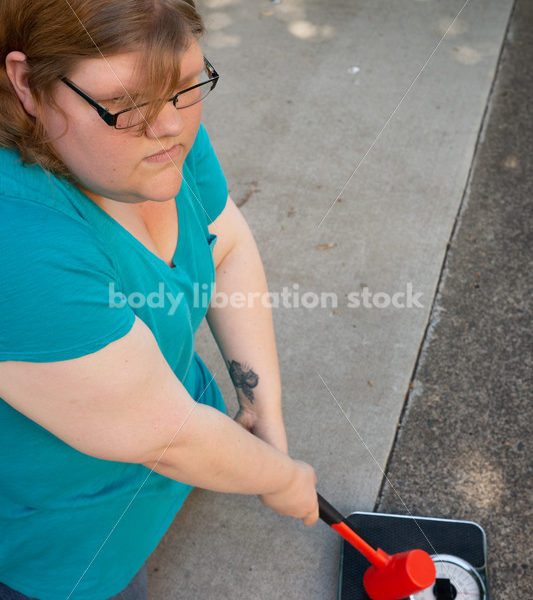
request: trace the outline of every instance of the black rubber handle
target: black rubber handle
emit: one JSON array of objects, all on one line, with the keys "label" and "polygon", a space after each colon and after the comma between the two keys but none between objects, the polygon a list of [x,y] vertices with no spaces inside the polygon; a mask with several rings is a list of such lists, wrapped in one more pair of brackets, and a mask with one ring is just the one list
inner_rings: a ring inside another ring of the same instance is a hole
[{"label": "black rubber handle", "polygon": [[317,493],[319,508],[319,516],[325,523],[331,527],[366,558],[373,565],[377,567],[384,567],[391,558],[380,549],[376,550],[373,548],[354,531],[349,523],[342,514],[324,499],[321,495]]},{"label": "black rubber handle", "polygon": [[319,516],[324,522],[330,526],[334,524],[345,522],[344,516],[338,511],[318,493],[317,494],[319,506]]}]

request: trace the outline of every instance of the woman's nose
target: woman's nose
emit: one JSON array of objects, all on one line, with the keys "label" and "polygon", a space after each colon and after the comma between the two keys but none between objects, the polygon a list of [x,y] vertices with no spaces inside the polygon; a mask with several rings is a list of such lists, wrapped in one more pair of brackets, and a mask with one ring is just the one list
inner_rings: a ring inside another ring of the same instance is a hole
[{"label": "woman's nose", "polygon": [[147,129],[146,132],[147,137],[151,138],[160,137],[177,137],[182,133],[185,123],[180,110],[176,109],[172,102],[167,102],[154,120]]}]

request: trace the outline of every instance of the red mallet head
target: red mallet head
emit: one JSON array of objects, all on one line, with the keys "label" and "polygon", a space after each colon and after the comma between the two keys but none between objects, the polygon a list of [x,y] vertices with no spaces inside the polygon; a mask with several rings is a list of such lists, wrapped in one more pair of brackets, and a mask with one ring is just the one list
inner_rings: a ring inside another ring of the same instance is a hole
[{"label": "red mallet head", "polygon": [[365,591],[372,600],[400,600],[429,587],[434,583],[436,576],[436,568],[430,556],[425,552],[418,549],[396,554],[390,556],[381,549],[376,550],[356,534],[342,515],[318,494],[320,518],[330,526],[368,559],[372,566],[368,568],[364,575],[363,580]]},{"label": "red mallet head", "polygon": [[368,568],[363,577],[363,583],[367,594],[373,600],[397,600],[402,599],[429,587],[435,582],[436,568],[430,556],[424,551],[417,549],[392,555],[384,566],[372,566]]}]

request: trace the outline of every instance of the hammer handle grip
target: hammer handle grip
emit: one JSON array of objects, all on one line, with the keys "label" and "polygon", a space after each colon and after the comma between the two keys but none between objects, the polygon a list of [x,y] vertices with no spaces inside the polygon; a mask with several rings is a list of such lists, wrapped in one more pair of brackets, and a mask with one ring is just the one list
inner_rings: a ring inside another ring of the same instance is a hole
[{"label": "hammer handle grip", "polygon": [[344,516],[337,510],[326,500],[318,493],[317,494],[319,506],[319,516],[327,525],[331,526],[345,521]]},{"label": "hammer handle grip", "polygon": [[380,549],[376,550],[355,533],[348,522],[340,512],[338,511],[317,492],[319,507],[319,517],[361,553],[365,556],[370,563],[377,567],[382,567],[386,565],[390,558],[387,554]]}]

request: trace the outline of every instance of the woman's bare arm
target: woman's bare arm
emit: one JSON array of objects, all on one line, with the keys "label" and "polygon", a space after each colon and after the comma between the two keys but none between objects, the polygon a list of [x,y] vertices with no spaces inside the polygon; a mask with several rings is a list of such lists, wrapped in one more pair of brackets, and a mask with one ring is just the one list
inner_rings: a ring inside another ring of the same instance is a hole
[{"label": "woman's bare arm", "polygon": [[240,408],[236,420],[244,427],[280,450],[287,452],[287,442],[283,423],[281,403],[281,383],[271,309],[268,304],[268,288],[261,258],[253,236],[240,210],[229,197],[226,208],[209,229],[218,236],[214,251],[216,271],[216,292],[223,295],[227,302],[212,303],[207,315],[209,325],[227,365],[230,376],[235,386]]},{"label": "woman's bare arm", "polygon": [[8,361],[0,362],[0,397],[22,413],[79,451],[103,459],[143,464],[168,477],[194,485],[217,491],[260,495],[264,503],[278,512],[303,519],[306,524],[315,523],[317,515],[314,471],[308,465],[293,460],[247,432],[226,416],[212,408],[194,402],[175,375],[161,353],[153,334],[141,319],[137,319],[127,335],[96,352],[77,359],[47,363]]}]

